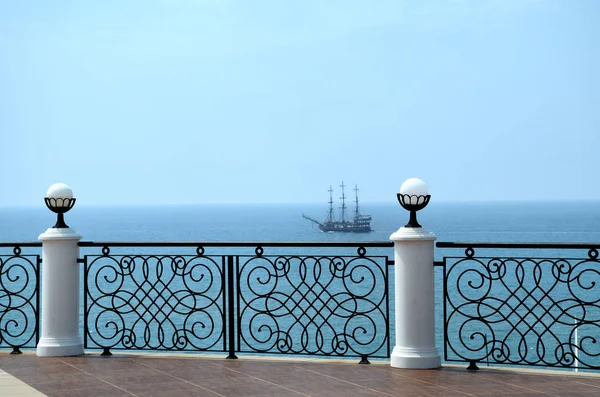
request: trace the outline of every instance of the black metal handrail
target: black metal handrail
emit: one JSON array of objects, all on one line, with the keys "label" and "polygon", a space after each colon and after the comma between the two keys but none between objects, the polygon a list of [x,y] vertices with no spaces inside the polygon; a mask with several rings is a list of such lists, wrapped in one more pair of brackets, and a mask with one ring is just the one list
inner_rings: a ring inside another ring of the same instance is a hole
[{"label": "black metal handrail", "polygon": [[0,242],[0,247],[42,247],[42,242],[40,241],[38,242]]},{"label": "black metal handrail", "polygon": [[[79,241],[79,247],[101,247],[105,246],[118,247],[195,247],[199,246],[216,247],[254,247],[258,246],[269,247],[356,247],[360,246],[367,247],[393,247],[393,242],[389,241],[344,242],[262,242],[258,241],[222,242],[204,241],[200,242],[186,241],[162,242],[145,242],[131,241],[127,242],[119,241],[108,241],[104,242],[94,241]],[[0,247],[42,247],[42,242],[30,241],[28,242],[0,242]]]},{"label": "black metal handrail", "polygon": [[79,244],[80,247],[102,247],[106,246],[115,247],[195,247],[199,246],[208,247],[301,247],[379,247],[393,247],[393,242],[389,241],[348,242],[271,242],[247,241],[233,242],[213,242],[209,241],[197,242],[137,242],[133,241],[127,242],[105,242],[81,241]]},{"label": "black metal handrail", "polygon": [[[116,247],[195,247],[199,246],[212,247],[255,247],[259,246],[266,247],[360,247],[377,247],[382,248],[389,247],[393,247],[393,242],[389,241],[346,242],[261,242],[257,241],[223,242],[214,242],[210,241],[196,242],[189,241],[159,242],[143,242],[131,241],[127,242],[117,241],[119,242],[111,241],[102,242],[96,241],[79,241],[79,247],[101,247],[105,246]],[[42,247],[42,242],[0,242],[0,247]]]},{"label": "black metal handrail", "polygon": [[562,243],[540,242],[529,243],[507,242],[437,242],[435,247],[442,248],[502,248],[525,249],[587,249],[600,248],[600,243]]}]

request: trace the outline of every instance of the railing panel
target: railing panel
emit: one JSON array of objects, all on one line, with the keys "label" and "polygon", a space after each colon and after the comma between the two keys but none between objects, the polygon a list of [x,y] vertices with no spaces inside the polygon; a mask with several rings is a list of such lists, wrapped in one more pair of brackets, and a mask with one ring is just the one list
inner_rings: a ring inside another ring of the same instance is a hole
[{"label": "railing panel", "polygon": [[226,351],[225,310],[225,262],[222,256],[204,256],[200,247],[195,255],[159,254],[111,254],[109,247],[103,247],[101,255],[86,255],[84,259],[85,265],[85,296],[84,307],[86,348],[98,348],[199,351]]},{"label": "railing panel", "polygon": [[[391,246],[389,242],[343,243],[271,242],[225,242],[123,243],[81,242],[83,250],[102,249],[101,254],[84,256],[84,347],[104,349],[106,355],[113,349],[210,351],[228,352],[228,358],[236,358],[236,353],[266,353],[361,357],[361,362],[367,363],[369,358],[386,358],[390,356],[388,269],[390,262],[388,256],[366,256],[367,248],[377,251]],[[269,247],[270,256],[263,255],[263,247]]]},{"label": "railing panel", "polygon": [[39,339],[39,291],[41,258],[39,254],[23,254],[20,244],[10,247],[12,254],[4,254],[8,244],[3,244],[3,250],[0,256],[0,348],[12,348],[14,352],[19,352],[19,348],[35,348]]},{"label": "railing panel", "polygon": [[312,255],[291,255],[263,256],[260,246],[254,256],[238,256],[236,265],[238,281],[238,350],[243,353],[303,354],[311,355],[362,357],[364,363],[368,357],[379,358],[389,357],[390,345],[389,326],[388,258],[384,256],[366,256],[365,247],[358,247],[358,256]]},{"label": "railing panel", "polygon": [[[544,366],[589,369],[600,369],[600,267],[597,250],[593,248],[587,252],[587,257],[575,258],[511,257],[476,256],[474,249],[468,247],[464,256],[444,257],[445,281],[444,305],[445,361],[465,361],[494,364]],[[564,246],[547,247],[542,248],[566,250]],[[484,248],[498,249],[492,244],[486,244]],[[522,248],[529,249],[535,248],[528,245]]]}]

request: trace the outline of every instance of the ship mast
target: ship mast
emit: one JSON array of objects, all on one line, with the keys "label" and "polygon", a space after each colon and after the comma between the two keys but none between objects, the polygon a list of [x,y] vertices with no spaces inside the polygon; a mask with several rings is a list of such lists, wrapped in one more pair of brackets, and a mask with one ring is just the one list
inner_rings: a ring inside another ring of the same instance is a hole
[{"label": "ship mast", "polygon": [[330,184],[330,189],[327,191],[330,193],[329,208],[328,217],[325,223],[329,223],[334,221],[333,217],[334,217],[333,203],[332,194],[333,190],[331,185]]},{"label": "ship mast", "polygon": [[355,201],[356,205],[355,212],[355,219],[359,217],[360,215],[359,209],[358,194],[359,189],[358,188],[356,184],[354,189],[355,195]]},{"label": "ship mast", "polygon": [[344,193],[344,190],[345,186],[343,181],[342,184],[340,186],[342,189],[342,196],[339,198],[342,200],[341,211],[341,222],[344,223],[346,222],[346,218],[345,209],[346,211],[345,199],[346,197]]}]

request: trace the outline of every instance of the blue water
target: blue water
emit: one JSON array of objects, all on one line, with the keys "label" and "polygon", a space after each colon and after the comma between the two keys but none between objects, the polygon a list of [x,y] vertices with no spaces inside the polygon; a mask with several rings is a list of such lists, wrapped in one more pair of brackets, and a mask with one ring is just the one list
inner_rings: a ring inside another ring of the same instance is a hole
[{"label": "blue water", "polygon": [[[409,214],[396,204],[367,204],[362,204],[362,212],[373,215],[372,233],[363,234],[323,233],[314,225],[301,217],[302,212],[318,219],[325,218],[326,205],[314,204],[222,205],[145,207],[96,207],[76,206],[66,217],[66,222],[80,233],[85,241],[316,241],[387,241],[392,233],[407,222]],[[542,202],[438,203],[434,201],[417,216],[421,224],[437,235],[439,241],[520,242],[600,242],[600,202]],[[55,215],[41,206],[37,208],[0,208],[0,241],[36,241],[38,235],[54,223]],[[439,348],[443,346],[442,319],[441,271],[437,269],[436,277],[437,289],[436,303],[437,341]],[[461,253],[461,251],[435,249],[436,260]],[[487,255],[513,255],[524,256],[537,254],[530,251],[508,253],[495,251]],[[370,249],[368,255],[394,255],[391,249]],[[207,254],[223,254],[223,248],[207,248]],[[265,255],[281,253],[278,249],[265,248]],[[344,251],[344,255],[354,255],[353,251]],[[393,282],[393,268],[388,278]],[[87,253],[100,253],[90,249]],[[555,256],[563,253],[550,252]],[[577,257],[586,253],[578,252]],[[392,345],[394,337],[391,331]]]},{"label": "blue water", "polygon": [[[84,240],[137,241],[379,241],[388,240],[390,234],[408,221],[408,213],[397,204],[362,204],[362,212],[373,215],[372,233],[362,234],[322,233],[312,224],[300,216],[305,213],[318,219],[325,218],[327,206],[314,204],[221,205],[146,207],[95,207],[77,206],[65,216],[67,223],[81,234]],[[417,216],[421,224],[437,235],[439,241],[550,241],[589,242],[600,241],[600,202],[498,202],[476,203],[438,203],[434,201]],[[0,208],[0,241],[36,241],[38,235],[54,224],[55,215],[41,205],[35,208]]]}]

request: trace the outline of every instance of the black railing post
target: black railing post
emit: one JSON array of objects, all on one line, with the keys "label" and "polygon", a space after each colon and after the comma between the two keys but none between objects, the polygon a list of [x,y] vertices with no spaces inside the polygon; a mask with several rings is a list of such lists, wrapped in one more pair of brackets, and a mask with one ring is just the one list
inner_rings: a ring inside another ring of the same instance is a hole
[{"label": "black railing post", "polygon": [[83,279],[84,277],[83,284],[83,318],[84,322],[83,337],[84,349],[88,348],[88,311],[87,304],[88,282],[88,275],[87,258],[85,255],[81,263],[83,264]]},{"label": "black railing post", "polygon": [[448,295],[447,274],[446,259],[445,256],[442,263],[443,283],[443,327],[444,349],[444,360],[448,360],[448,308],[447,306],[449,297]]},{"label": "black railing post", "polygon": [[474,371],[479,370],[478,365],[477,367],[477,362],[473,360],[469,360],[469,365],[466,369],[470,371]]},{"label": "black railing post", "polygon": [[228,305],[228,322],[229,344],[228,349],[229,353],[226,359],[236,359],[238,358],[235,353],[235,327],[234,294],[234,255],[228,255],[227,260],[227,283]]},{"label": "black railing post", "polygon": [[36,318],[36,328],[35,330],[36,334],[35,338],[36,342],[36,347],[39,342],[40,338],[41,320],[41,309],[40,305],[41,285],[41,273],[42,259],[41,255],[37,255],[36,278],[36,314],[35,312]]}]

